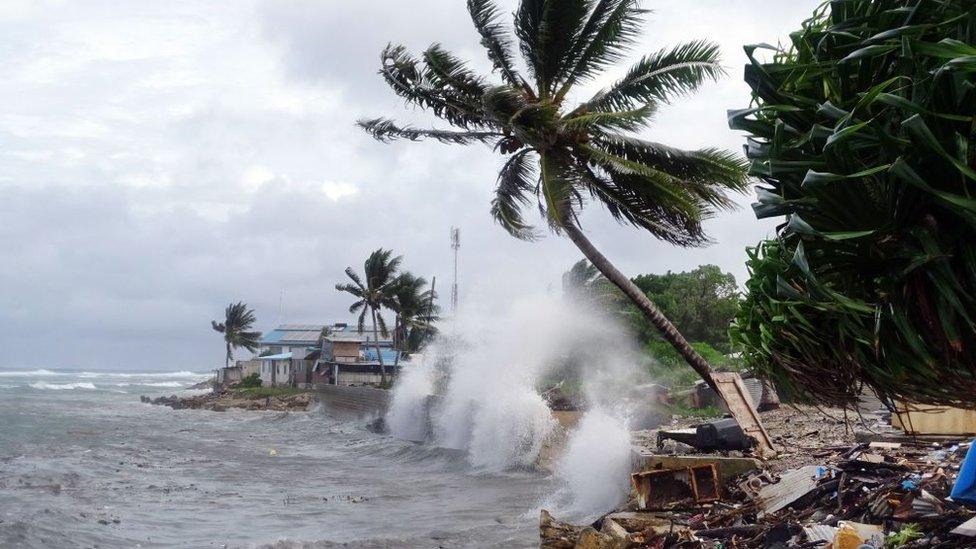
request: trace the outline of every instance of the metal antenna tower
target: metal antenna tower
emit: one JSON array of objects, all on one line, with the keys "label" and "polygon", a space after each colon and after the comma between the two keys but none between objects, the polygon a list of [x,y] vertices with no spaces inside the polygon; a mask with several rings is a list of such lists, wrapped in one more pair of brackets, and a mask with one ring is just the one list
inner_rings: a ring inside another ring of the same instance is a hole
[{"label": "metal antenna tower", "polygon": [[451,293],[451,297],[452,315],[456,317],[459,302],[458,287],[458,256],[460,245],[460,228],[454,227],[452,225],[450,234],[451,246],[454,256],[454,275]]}]

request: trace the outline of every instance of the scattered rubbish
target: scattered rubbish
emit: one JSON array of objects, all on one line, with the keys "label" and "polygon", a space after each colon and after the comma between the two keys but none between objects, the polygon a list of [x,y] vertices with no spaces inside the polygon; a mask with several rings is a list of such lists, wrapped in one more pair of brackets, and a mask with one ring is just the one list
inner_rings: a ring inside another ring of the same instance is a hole
[{"label": "scattered rubbish", "polygon": [[720,498],[718,477],[714,463],[677,469],[653,470],[633,474],[631,479],[637,495],[637,508],[641,510],[656,509],[663,509],[682,504],[716,501]]}]

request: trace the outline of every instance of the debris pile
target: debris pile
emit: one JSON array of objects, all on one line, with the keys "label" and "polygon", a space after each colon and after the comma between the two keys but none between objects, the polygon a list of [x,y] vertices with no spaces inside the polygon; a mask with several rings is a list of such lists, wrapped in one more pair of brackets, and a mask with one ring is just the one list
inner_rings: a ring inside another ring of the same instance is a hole
[{"label": "debris pile", "polygon": [[560,523],[544,511],[542,517],[542,548],[628,548],[633,547],[718,549],[826,548],[830,549],[907,548],[976,548],[976,451],[967,455],[972,443],[964,441],[927,443],[916,440],[909,442],[865,442],[811,449],[805,456],[807,464],[783,470],[769,467],[751,458],[696,454],[682,456],[636,455],[632,483],[634,495],[626,507],[604,516],[585,528]]}]

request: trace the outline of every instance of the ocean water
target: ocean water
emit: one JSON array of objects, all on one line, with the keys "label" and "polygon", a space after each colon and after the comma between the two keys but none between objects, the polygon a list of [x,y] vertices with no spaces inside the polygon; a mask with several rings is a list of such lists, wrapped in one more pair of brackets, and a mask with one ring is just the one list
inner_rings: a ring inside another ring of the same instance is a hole
[{"label": "ocean water", "polygon": [[0,548],[121,547],[528,547],[538,546],[538,508],[556,488],[553,478],[531,470],[478,470],[464,452],[426,446],[366,431],[365,422],[337,419],[322,411],[280,412],[174,410],[140,403],[139,396],[179,394],[208,375],[191,372],[75,372],[0,369]]}]

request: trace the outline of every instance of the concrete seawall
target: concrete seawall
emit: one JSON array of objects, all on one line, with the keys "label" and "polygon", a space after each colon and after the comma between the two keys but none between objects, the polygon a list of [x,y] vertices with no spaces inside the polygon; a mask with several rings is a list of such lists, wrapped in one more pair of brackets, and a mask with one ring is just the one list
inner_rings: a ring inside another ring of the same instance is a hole
[{"label": "concrete seawall", "polygon": [[316,388],[318,400],[325,409],[335,414],[349,417],[362,418],[371,418],[382,417],[388,409],[392,396],[390,391],[382,390],[369,387],[360,387],[324,385]]}]

